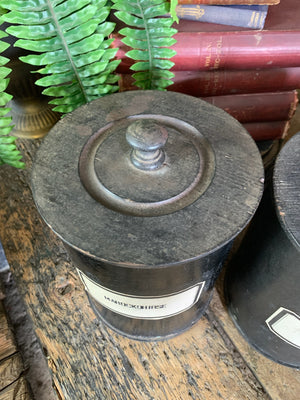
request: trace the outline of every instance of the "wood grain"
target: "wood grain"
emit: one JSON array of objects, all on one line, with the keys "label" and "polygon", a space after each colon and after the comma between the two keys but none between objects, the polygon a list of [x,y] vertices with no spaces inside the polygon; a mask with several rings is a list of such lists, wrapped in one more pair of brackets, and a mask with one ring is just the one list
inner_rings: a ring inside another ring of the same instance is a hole
[{"label": "wood grain", "polygon": [[28,390],[27,381],[23,378],[21,378],[9,386],[4,389],[4,390],[0,392],[0,400],[30,400],[32,399],[30,394]]},{"label": "wood grain", "polygon": [[[185,333],[168,341],[156,342],[140,342],[127,339],[113,332],[97,320],[88,302],[83,286],[60,241],[41,220],[35,208],[27,182],[29,178],[31,159],[34,149],[34,143],[20,142],[27,161],[27,171],[16,171],[9,167],[0,168],[0,234],[6,254],[42,345],[53,375],[53,383],[61,399],[72,400],[77,399],[144,400],[186,400],[193,399],[210,400],[223,399],[237,400],[270,399],[279,399],[282,393],[282,388],[280,376],[283,367],[271,365],[246,346],[230,325],[229,317],[218,299],[217,292],[207,314],[193,327]],[[289,381],[299,389],[297,370],[285,375],[284,385]],[[281,398],[291,400],[295,398],[288,394]]]},{"label": "wood grain", "polygon": [[17,348],[13,331],[8,322],[8,319],[2,302],[0,299],[0,400],[32,400],[31,393],[29,392],[28,383],[22,375],[24,372],[24,367],[21,355]]},{"label": "wood grain", "polygon": [[23,365],[21,357],[19,353],[17,353],[12,356],[1,361],[0,362],[0,391],[14,382],[19,378],[23,371]]},{"label": "wood grain", "polygon": [[16,348],[13,334],[8,324],[8,323],[4,310],[1,300],[0,302],[0,360],[1,360],[13,354],[17,351]]}]

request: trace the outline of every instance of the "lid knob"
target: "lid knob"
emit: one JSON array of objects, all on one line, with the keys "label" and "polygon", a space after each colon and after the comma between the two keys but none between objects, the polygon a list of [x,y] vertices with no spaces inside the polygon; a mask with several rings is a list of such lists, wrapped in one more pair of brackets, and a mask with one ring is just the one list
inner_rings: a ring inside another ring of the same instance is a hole
[{"label": "lid knob", "polygon": [[149,119],[142,119],[134,121],[127,129],[126,134],[127,141],[133,148],[131,154],[131,162],[138,168],[144,170],[151,170],[158,169],[163,163],[165,159],[165,153],[163,148],[166,143],[168,138],[168,134],[166,129],[160,125],[155,120]]}]

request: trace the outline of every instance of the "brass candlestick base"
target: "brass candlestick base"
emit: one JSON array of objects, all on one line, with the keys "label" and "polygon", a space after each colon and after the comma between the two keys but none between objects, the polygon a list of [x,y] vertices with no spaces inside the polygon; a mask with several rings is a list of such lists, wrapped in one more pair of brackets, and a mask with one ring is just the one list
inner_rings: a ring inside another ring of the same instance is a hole
[{"label": "brass candlestick base", "polygon": [[36,139],[45,136],[52,127],[60,118],[60,114],[53,111],[51,107],[48,103],[48,97],[32,98],[15,99],[10,102],[9,106],[11,109],[10,113],[14,127],[11,134],[18,137]]},{"label": "brass candlestick base", "polygon": [[8,67],[12,69],[9,75],[10,80],[6,91],[13,96],[7,107],[11,107],[10,115],[12,118],[12,124],[14,127],[11,134],[18,137],[36,139],[45,136],[52,127],[60,118],[60,113],[54,112],[51,105],[47,103],[51,98],[42,94],[42,88],[34,83],[42,76],[35,71],[33,66],[23,63],[15,55],[8,64]]}]

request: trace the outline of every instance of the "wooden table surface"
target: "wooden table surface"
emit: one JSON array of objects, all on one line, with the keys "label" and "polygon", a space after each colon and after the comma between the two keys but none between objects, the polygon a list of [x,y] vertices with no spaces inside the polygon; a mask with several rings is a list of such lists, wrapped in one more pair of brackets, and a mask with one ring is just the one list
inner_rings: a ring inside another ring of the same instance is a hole
[{"label": "wooden table surface", "polygon": [[240,335],[229,317],[221,299],[222,291],[215,290],[212,301],[206,313],[194,327],[171,340],[159,342],[139,342],[125,338],[113,332],[95,317],[75,268],[70,262],[61,242],[42,221],[34,205],[29,185],[31,164],[38,142],[24,140],[20,143],[27,166],[25,171],[19,171],[7,166],[0,166],[0,237],[20,292],[24,300],[52,372],[54,392],[57,399],[78,400],[108,399],[113,400],[191,400],[214,400],[218,399],[233,400],[271,399],[276,400],[298,400],[300,396],[300,371],[273,362],[252,349]]},{"label": "wooden table surface", "polygon": [[3,303],[1,285],[0,286],[0,400],[32,400],[31,393],[27,382],[24,376],[24,372],[25,370],[21,354],[17,347],[13,331],[9,323],[8,318]]}]

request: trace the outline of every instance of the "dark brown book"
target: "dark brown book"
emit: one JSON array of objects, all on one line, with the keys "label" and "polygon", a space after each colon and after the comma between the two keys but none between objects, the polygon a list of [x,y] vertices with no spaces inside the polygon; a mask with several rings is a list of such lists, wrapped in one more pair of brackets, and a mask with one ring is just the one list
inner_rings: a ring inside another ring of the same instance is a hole
[{"label": "dark brown book", "polygon": [[202,97],[202,99],[226,111],[240,122],[245,123],[265,121],[281,121],[290,120],[294,114],[298,101],[297,90],[293,90],[291,91],[281,92],[234,95]]},{"label": "dark brown book", "polygon": [[[168,87],[168,90],[182,93],[192,95],[197,97],[236,94],[286,91],[295,89],[299,87],[300,79],[300,67],[293,67],[289,68],[262,69],[240,70],[225,70],[203,71],[174,71],[173,85]],[[120,73],[120,83],[121,90],[131,90],[137,87],[133,87],[134,82],[131,73]]]},{"label": "dark brown book", "polygon": [[252,137],[256,141],[275,140],[279,139],[283,139],[286,135],[288,131],[290,124],[290,119],[285,121],[268,121],[254,122],[246,123],[242,124]]},{"label": "dark brown book", "polygon": [[[298,101],[297,90],[285,90],[287,91],[278,92],[235,94],[208,96],[195,96],[201,98],[222,109],[227,112],[239,121],[243,123],[249,122],[266,121],[287,120],[291,118],[295,111]],[[139,89],[133,85],[133,78],[128,73],[127,75],[121,74],[119,82],[120,91],[135,90]],[[170,91],[176,91],[176,85],[171,85],[166,89]],[[188,94],[187,91],[182,90],[183,93]]]}]

